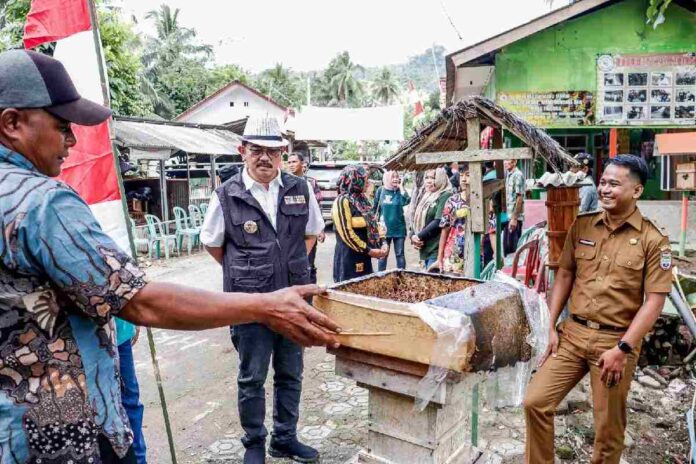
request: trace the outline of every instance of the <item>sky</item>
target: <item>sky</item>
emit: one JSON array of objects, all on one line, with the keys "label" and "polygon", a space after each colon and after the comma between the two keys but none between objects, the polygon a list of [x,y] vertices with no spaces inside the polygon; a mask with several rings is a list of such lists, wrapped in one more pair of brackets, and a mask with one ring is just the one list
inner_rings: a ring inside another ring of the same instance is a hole
[{"label": "sky", "polygon": [[[179,21],[182,26],[195,28],[201,41],[213,45],[217,64],[236,64],[253,72],[258,72],[280,63],[297,71],[322,70],[337,53],[347,49],[355,63],[370,67],[405,62],[410,56],[422,53],[434,44],[444,45],[448,53],[461,49],[552,11],[548,0],[354,0],[341,2],[323,0],[117,0],[113,3],[121,3],[125,13],[137,17],[142,32],[155,33],[143,16],[163,3],[180,10]],[[553,9],[567,5],[569,0],[554,0]]]}]

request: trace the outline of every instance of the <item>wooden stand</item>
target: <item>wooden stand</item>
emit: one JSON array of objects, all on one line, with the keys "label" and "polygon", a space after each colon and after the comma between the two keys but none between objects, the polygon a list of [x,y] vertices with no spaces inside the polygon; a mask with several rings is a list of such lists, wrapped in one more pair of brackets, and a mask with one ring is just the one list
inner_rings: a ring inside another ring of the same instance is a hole
[{"label": "wooden stand", "polygon": [[454,374],[442,384],[427,407],[421,413],[413,408],[419,381],[427,372],[428,367],[424,365],[347,348],[329,351],[336,355],[336,374],[357,381],[358,385],[369,390],[369,424],[367,448],[350,462],[364,464],[468,464],[479,458],[482,453],[470,445],[469,401],[463,374]]}]

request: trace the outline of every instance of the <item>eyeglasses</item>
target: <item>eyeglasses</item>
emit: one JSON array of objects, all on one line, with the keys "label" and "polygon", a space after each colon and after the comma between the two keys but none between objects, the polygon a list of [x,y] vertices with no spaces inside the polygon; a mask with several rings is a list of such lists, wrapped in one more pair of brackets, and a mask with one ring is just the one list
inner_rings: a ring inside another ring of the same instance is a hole
[{"label": "eyeglasses", "polygon": [[250,147],[248,151],[251,156],[256,157],[261,157],[264,153],[271,158],[278,158],[281,154],[282,150],[277,148]]}]

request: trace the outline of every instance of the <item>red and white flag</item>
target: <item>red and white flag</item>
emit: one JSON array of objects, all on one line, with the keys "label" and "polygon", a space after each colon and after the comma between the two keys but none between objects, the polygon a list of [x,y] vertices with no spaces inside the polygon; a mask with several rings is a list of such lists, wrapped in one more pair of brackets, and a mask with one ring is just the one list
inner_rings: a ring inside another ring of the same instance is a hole
[{"label": "red and white flag", "polygon": [[408,90],[409,100],[410,104],[414,107],[413,115],[414,119],[418,119],[424,115],[424,107],[413,82],[409,80],[408,85]]},{"label": "red and white flag", "polygon": [[[24,43],[26,48],[33,48],[47,42],[57,41],[54,57],[62,62],[82,97],[108,106],[109,102],[104,99],[99,69],[98,57],[92,29],[88,0],[32,0],[24,31]],[[127,253],[131,253],[127,224],[119,187],[119,177],[116,169],[108,122],[90,127],[72,124],[72,128],[77,138],[77,145],[71,149],[59,178],[76,190],[89,205],[102,228]]]}]

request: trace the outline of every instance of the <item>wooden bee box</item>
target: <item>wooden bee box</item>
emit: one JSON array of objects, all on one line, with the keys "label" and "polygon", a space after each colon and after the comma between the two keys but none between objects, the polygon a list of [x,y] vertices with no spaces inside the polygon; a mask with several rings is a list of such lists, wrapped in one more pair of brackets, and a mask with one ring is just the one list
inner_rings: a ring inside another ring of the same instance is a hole
[{"label": "wooden bee box", "polygon": [[[343,346],[359,350],[427,365],[439,363],[431,358],[438,336],[412,309],[412,304],[435,299],[474,287],[470,297],[478,302],[472,306],[469,301],[464,312],[470,317],[476,333],[450,357],[448,365],[440,366],[459,372],[488,369],[503,362],[511,365],[525,355],[517,349],[509,356],[496,353],[491,343],[507,346],[499,349],[510,351],[512,333],[489,333],[502,328],[509,332],[516,331],[520,333],[514,340],[522,339],[520,346],[529,332],[521,301],[516,291],[509,292],[489,304],[487,299],[476,300],[476,288],[484,288],[490,284],[478,280],[407,271],[395,270],[376,274],[336,284],[329,288],[326,296],[315,297],[314,306],[334,319],[345,331],[359,333],[355,335],[345,334],[339,337]],[[501,319],[519,321],[524,323],[495,325],[496,313]],[[457,311],[450,300],[448,310]],[[514,318],[503,317],[511,313],[518,315]]]}]

